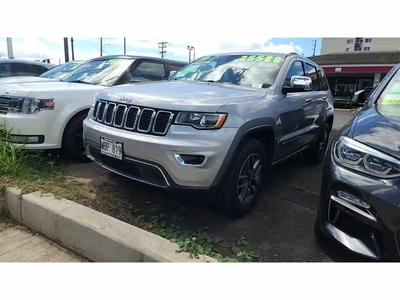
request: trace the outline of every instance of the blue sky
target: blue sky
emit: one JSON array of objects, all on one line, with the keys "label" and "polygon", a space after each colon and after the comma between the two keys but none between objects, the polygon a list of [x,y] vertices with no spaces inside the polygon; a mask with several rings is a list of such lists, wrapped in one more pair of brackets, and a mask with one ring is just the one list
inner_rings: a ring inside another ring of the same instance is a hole
[{"label": "blue sky", "polygon": [[[213,53],[235,51],[265,51],[288,52],[296,52],[305,56],[312,56],[314,48],[314,42],[316,39],[315,55],[320,54],[321,42],[321,38],[262,38],[232,41],[215,39],[211,41],[204,39],[188,39],[186,43],[184,38],[177,39],[175,38],[168,39],[154,36],[147,38],[126,38],[126,54],[133,54],[155,56],[161,56],[158,47],[158,42],[164,41],[168,42],[165,57],[167,58],[188,61],[188,57],[189,53],[187,49],[188,44],[195,47],[196,58],[205,55]],[[14,58],[38,59],[50,58],[52,63],[63,63],[65,60],[64,52],[63,37],[39,38],[28,38],[12,38]],[[92,38],[74,37],[74,58],[77,60],[86,60],[91,58],[100,56],[100,38]],[[123,38],[113,38],[103,37],[103,55],[123,54],[124,50],[123,45]],[[0,51],[1,57],[7,57],[7,53],[6,36],[0,39]],[[70,37],[68,38],[69,50],[69,59],[72,60],[72,55]],[[29,49],[25,45],[30,45]]]}]

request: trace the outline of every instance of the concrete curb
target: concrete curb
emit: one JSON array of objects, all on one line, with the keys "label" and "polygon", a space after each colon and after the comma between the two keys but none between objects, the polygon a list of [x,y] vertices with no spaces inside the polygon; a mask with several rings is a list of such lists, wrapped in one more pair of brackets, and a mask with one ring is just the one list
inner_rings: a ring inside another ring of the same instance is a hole
[{"label": "concrete curb", "polygon": [[198,259],[190,259],[188,253],[177,253],[179,246],[161,237],[74,202],[64,199],[57,199],[51,194],[42,194],[37,192],[23,195],[19,189],[6,188],[5,204],[12,218],[16,221],[38,233],[43,235],[62,246],[89,260],[96,262],[217,262],[212,258],[203,255]]}]

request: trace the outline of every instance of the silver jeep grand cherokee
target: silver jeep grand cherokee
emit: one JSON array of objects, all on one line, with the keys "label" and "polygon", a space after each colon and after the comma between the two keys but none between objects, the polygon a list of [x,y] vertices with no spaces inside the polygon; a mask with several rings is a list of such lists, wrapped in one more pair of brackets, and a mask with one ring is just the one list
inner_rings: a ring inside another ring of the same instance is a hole
[{"label": "silver jeep grand cherokee", "polygon": [[184,67],[164,81],[155,83],[141,83],[110,88],[97,93],[87,117],[83,123],[85,151],[88,157],[106,169],[132,179],[163,188],[178,189],[200,189],[214,191],[212,201],[222,212],[237,216],[250,212],[260,195],[266,171],[273,165],[301,151],[306,159],[313,163],[320,163],[324,157],[333,120],[333,101],[326,77],[322,69],[310,60],[296,54],[266,53],[229,53],[206,56],[196,60]]}]

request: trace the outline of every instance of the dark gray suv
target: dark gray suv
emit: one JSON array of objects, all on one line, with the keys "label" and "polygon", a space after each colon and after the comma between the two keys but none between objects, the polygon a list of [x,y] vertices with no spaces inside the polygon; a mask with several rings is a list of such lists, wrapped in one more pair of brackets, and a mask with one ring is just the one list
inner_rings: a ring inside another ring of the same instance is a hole
[{"label": "dark gray suv", "polygon": [[250,212],[259,197],[264,182],[263,177],[270,167],[299,152],[311,163],[319,163],[323,160],[333,122],[333,100],[325,74],[317,64],[297,54],[265,53],[226,53],[206,56],[194,61],[177,72],[166,81],[115,87],[100,91],[95,97],[87,118],[84,122],[84,140],[86,155],[100,165],[123,176],[159,187],[173,189],[205,189],[217,192],[212,202],[224,212],[237,216]]}]

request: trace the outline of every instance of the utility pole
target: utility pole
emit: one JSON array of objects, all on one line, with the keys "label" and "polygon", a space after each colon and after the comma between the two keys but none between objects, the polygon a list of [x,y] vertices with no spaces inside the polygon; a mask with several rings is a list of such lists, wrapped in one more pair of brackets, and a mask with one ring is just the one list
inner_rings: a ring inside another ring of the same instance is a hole
[{"label": "utility pole", "polygon": [[102,48],[103,50],[102,43],[102,39],[100,36],[100,56],[102,56],[102,51],[103,53]]},{"label": "utility pole", "polygon": [[74,40],[71,36],[70,42],[71,40],[71,48],[72,62],[74,59]]},{"label": "utility pole", "polygon": [[124,55],[126,55],[126,39],[124,36]]},{"label": "utility pole", "polygon": [[68,62],[69,61],[69,57],[68,42],[68,38],[66,37],[64,37],[64,48],[65,58],[65,62]]},{"label": "utility pole", "polygon": [[166,49],[167,47],[167,43],[169,42],[166,42],[162,41],[164,42],[159,42],[158,45],[158,47],[162,50],[158,53],[160,53],[162,58],[164,58],[165,53],[167,53],[167,51],[163,49]]},{"label": "utility pole", "polygon": [[313,52],[313,56],[315,56],[316,47],[317,41],[318,40],[314,40]]},{"label": "utility pole", "polygon": [[14,59],[12,58],[14,58],[13,51],[12,42],[12,38],[6,38],[7,44],[8,58]]}]

